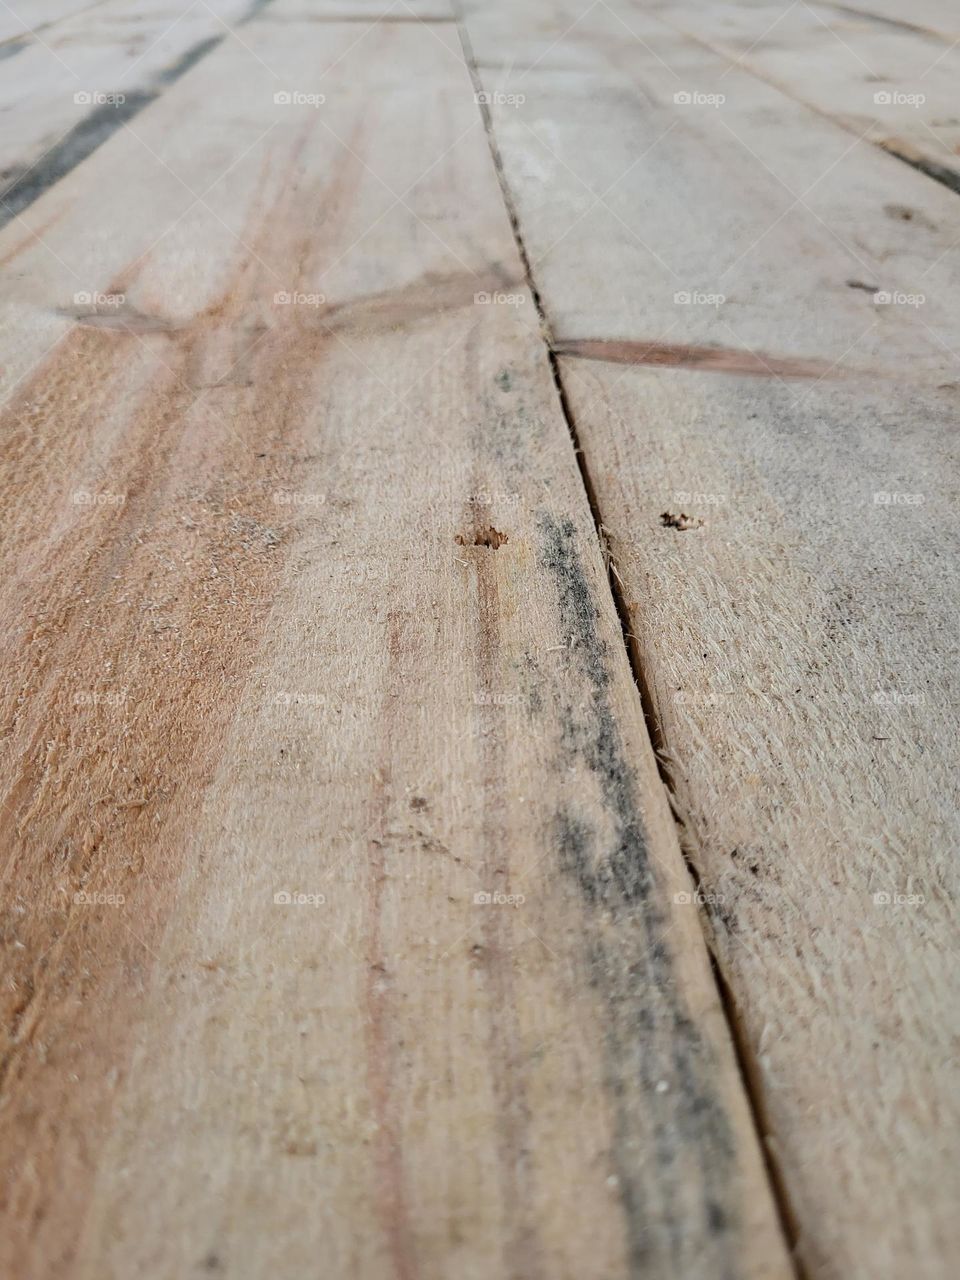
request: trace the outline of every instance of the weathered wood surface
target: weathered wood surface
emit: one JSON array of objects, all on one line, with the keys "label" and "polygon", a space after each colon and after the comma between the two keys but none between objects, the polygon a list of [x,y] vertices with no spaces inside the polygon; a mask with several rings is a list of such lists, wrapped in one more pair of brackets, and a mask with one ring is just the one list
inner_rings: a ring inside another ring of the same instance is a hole
[{"label": "weathered wood surface", "polygon": [[[318,28],[263,19],[212,53],[40,199],[3,232],[3,542],[4,970],[0,1267],[19,1280],[279,1276],[785,1278],[790,1265],[604,572],[602,557],[465,68],[422,24],[383,23],[357,44],[356,24]],[[319,106],[274,104],[277,76],[289,92],[327,96]],[[523,903],[475,902],[477,894],[523,897]]]},{"label": "weathered wood surface", "polygon": [[[955,1057],[960,1018],[956,973],[957,915],[958,634],[956,389],[916,397],[825,382],[813,389],[762,376],[746,380],[719,373],[636,369],[564,360],[563,377],[600,503],[665,747],[688,852],[700,874],[718,955],[758,1071],[760,1097],[798,1231],[798,1255],[814,1277],[910,1276],[946,1280],[960,1244],[954,1210],[960,1192],[954,1140],[960,1128],[960,1085]],[[684,533],[661,525],[662,511],[687,511],[707,523]]]},{"label": "weathered wood surface", "polygon": [[25,210],[50,186],[61,179],[145,107],[219,41],[236,36],[237,27],[250,9],[252,0],[220,0],[215,8],[202,3],[113,0],[86,10],[17,50],[17,55],[4,62],[0,79],[0,226]]},{"label": "weathered wood surface", "polygon": [[[897,381],[938,383],[959,373],[954,336],[960,326],[955,195],[804,106],[638,9],[600,5],[576,19],[579,3],[554,11],[529,2],[526,7],[478,6],[467,11],[471,43],[493,101],[491,111],[529,251],[557,339],[638,341],[651,359],[671,359],[673,347],[710,347],[722,352],[753,353],[754,364],[817,378],[835,366]],[[675,102],[675,95],[723,96],[722,104]],[[905,300],[895,305],[876,302],[877,292]],[[921,314],[909,301],[923,295]]]},{"label": "weathered wood surface", "polygon": [[960,120],[957,116],[957,83],[960,76],[960,52],[935,34],[879,23],[867,16],[806,4],[789,7],[774,3],[751,3],[747,0],[725,4],[688,0],[649,7],[672,26],[730,56],[738,66],[754,71],[794,97],[837,120],[858,137],[866,137],[960,190]]},{"label": "weathered wood surface", "polygon": [[15,0],[12,4],[5,1],[0,8],[0,42],[13,41],[33,41],[41,38],[46,39],[50,30],[63,20],[83,11],[95,8],[102,0]]},{"label": "weathered wood surface", "polygon": [[[868,145],[856,146],[831,123],[661,29],[642,12],[474,5],[467,20],[521,234],[560,357],[560,375],[603,521],[691,859],[699,872],[719,964],[732,998],[805,1273],[825,1278],[918,1276],[947,1280],[959,1246],[955,1208],[960,1188],[952,1150],[960,1123],[955,1047],[960,1026],[955,967],[957,944],[957,487],[956,196]],[[923,305],[875,304],[873,288],[928,294]],[[672,102],[675,90],[726,93],[722,108]],[[673,289],[727,294],[715,305],[672,304]],[[682,511],[706,523],[680,531],[662,518]],[[780,183],[809,196],[795,209]]]}]

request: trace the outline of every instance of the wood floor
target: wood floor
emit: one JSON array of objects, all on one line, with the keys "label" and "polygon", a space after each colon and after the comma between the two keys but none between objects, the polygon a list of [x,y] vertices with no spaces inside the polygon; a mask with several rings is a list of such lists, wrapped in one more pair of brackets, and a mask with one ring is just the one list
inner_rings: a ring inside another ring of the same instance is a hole
[{"label": "wood floor", "polygon": [[960,702],[960,10],[949,0],[800,0],[15,0],[0,6],[0,574],[3,897],[0,918],[0,1277],[31,1280],[952,1280],[960,1250],[957,709]]}]

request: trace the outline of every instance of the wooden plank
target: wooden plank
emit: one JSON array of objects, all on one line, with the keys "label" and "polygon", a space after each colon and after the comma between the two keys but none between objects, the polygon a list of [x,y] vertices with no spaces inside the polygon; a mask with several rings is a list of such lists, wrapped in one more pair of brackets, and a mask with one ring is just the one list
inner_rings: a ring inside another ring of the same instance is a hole
[{"label": "wooden plank", "polygon": [[[20,381],[7,392],[2,482],[13,524],[2,550],[7,847],[3,1083],[4,1265],[17,1278],[304,1275],[778,1277],[791,1273],[667,805],[656,771],[593,526],[465,68],[421,24],[383,24],[357,45],[356,24],[324,27],[324,52],[342,54],[321,106],[274,103],[275,75],[301,96],[316,92],[316,26],[263,22],[248,27],[257,56],[227,42],[31,208],[40,238],[13,224],[0,237],[7,310],[3,362]],[[78,286],[104,296],[81,311],[66,301]],[[515,304],[474,302],[478,292],[512,294]]]},{"label": "wooden plank", "polygon": [[877,23],[867,16],[804,3],[785,10],[782,5],[763,3],[689,3],[657,6],[656,14],[689,36],[701,40],[805,103],[839,121],[859,137],[865,137],[917,165],[954,188],[960,190],[960,125],[955,110],[960,54],[936,36],[917,29]]},{"label": "wooden plank", "polygon": [[[666,749],[689,854],[700,872],[724,977],[732,990],[757,1068],[761,1100],[798,1229],[798,1253],[811,1276],[911,1276],[948,1280],[959,1243],[954,1209],[960,1189],[952,1142],[935,1137],[958,1132],[960,1085],[953,1046],[960,1031],[955,973],[941,959],[957,950],[956,796],[957,602],[960,556],[952,515],[957,504],[956,391],[892,397],[888,389],[788,386],[773,378],[618,367],[563,360],[563,378],[600,502]],[[684,510],[707,523],[686,533],[662,527],[661,513]]]},{"label": "wooden plank", "polygon": [[[958,375],[955,335],[960,324],[954,195],[755,78],[640,11],[617,13],[602,5],[572,25],[569,11],[550,12],[487,7],[469,13],[472,46],[493,99],[491,110],[529,250],[557,339],[639,341],[651,359],[670,359],[679,350],[751,353],[762,366],[814,377],[861,374],[935,385]],[[876,301],[877,293],[899,300],[895,305]]]},{"label": "wooden plank", "polygon": [[4,67],[0,96],[0,225],[19,213],[147,105],[192,64],[231,33],[250,8],[250,0],[221,0],[215,5],[149,0],[114,0],[61,23],[42,40],[30,44]]},{"label": "wooden plank", "polygon": [[[947,1135],[959,1130],[956,977],[942,959],[957,952],[957,627],[956,317],[946,291],[956,292],[955,256],[949,253],[957,197],[864,145],[847,155],[834,126],[658,30],[643,13],[603,12],[521,10],[503,7],[473,6],[468,19],[505,175],[560,359],[560,375],[611,549],[635,652],[713,933],[713,947],[730,995],[805,1273],[825,1280],[951,1277],[959,1243],[955,1211],[960,1182]],[[939,319],[921,307],[875,307],[879,331],[848,350],[873,303],[860,284],[925,279]],[[800,194],[831,164],[812,207],[780,217],[768,168]],[[740,259],[720,307],[669,306],[671,287],[717,292],[718,273]],[[673,107],[674,90],[727,93],[723,110]]]}]

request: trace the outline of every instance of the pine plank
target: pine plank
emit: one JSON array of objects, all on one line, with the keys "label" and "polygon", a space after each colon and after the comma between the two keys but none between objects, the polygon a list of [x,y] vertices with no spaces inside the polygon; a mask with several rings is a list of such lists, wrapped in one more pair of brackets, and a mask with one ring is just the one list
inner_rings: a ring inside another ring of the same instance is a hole
[{"label": "pine plank", "polygon": [[[324,26],[324,55],[341,54],[321,108],[274,104],[276,76],[297,93],[316,92],[317,25],[262,21],[245,28],[256,54],[226,41],[30,209],[39,237],[15,222],[0,235],[5,284],[3,507],[14,515],[2,556],[6,869],[1,1265],[18,1279],[275,1275],[774,1278],[792,1274],[675,834],[628,665],[598,543],[464,65],[423,24],[384,23],[358,43],[355,23]],[[474,303],[477,291],[513,293],[517,305]],[[114,299],[80,307],[69,301],[78,287]],[[523,904],[475,903],[476,893],[524,896]],[[325,295],[302,303],[277,302],[278,292]]]},{"label": "pine plank", "polygon": [[960,54],[939,37],[916,28],[879,24],[867,16],[804,3],[785,10],[781,4],[742,3],[688,3],[657,6],[656,13],[670,24],[727,55],[798,99],[837,120],[859,137],[866,137],[960,190],[960,123],[956,116],[956,86],[960,68]]},{"label": "pine plank", "polygon": [[[471,5],[467,22],[518,222],[559,355],[560,376],[604,525],[680,818],[686,852],[697,869],[716,956],[733,1004],[805,1275],[827,1280],[951,1277],[959,1243],[955,1211],[960,1185],[951,1148],[960,1123],[955,969],[943,957],[957,954],[957,594],[957,409],[955,195],[865,144],[854,149],[831,123],[738,72],[628,6],[558,7]],[[865,285],[908,290],[924,279],[924,307],[875,306]],[[780,179],[800,194],[832,164],[807,212],[774,197]],[[723,107],[694,110],[671,101],[677,89],[725,92]],[[673,288],[728,294],[719,307],[671,306]],[[678,530],[662,518],[682,511],[705,523]],[[872,314],[877,330],[856,340]]]},{"label": "pine plank", "polygon": [[222,39],[230,36],[250,8],[251,0],[216,0],[215,4],[145,0],[111,0],[63,21],[41,39],[30,43],[4,65],[0,87],[0,224],[25,208],[159,94],[178,75]]},{"label": "pine plank", "polygon": [[[652,359],[673,357],[676,348],[750,354],[761,366],[810,377],[858,374],[933,385],[958,376],[955,334],[960,326],[955,195],[787,96],[645,13],[628,6],[546,9],[531,2],[524,8],[484,6],[467,11],[471,42],[493,101],[490,108],[530,253],[557,340],[639,341]],[[724,95],[721,106],[676,103],[675,94]],[[902,298],[902,305],[877,304],[876,293]]]},{"label": "pine plank", "polygon": [[[826,1278],[911,1276],[948,1280],[960,1242],[954,1209],[960,1190],[952,1138],[960,1129],[960,1081],[954,1049],[960,1026],[955,966],[943,961],[958,949],[957,807],[958,593],[956,390],[892,396],[888,388],[817,386],[686,370],[640,369],[563,359],[563,380],[593,478],[666,749],[688,853],[699,871],[721,966],[758,1068],[759,1094],[798,1229],[798,1253],[807,1274]],[[685,533],[662,527],[663,511],[686,511],[707,523]]]}]

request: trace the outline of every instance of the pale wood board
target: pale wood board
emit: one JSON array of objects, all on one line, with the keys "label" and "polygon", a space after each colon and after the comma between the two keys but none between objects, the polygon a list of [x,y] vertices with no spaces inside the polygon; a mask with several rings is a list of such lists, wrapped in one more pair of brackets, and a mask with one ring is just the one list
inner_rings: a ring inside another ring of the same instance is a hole
[{"label": "pale wood board", "polygon": [[[948,1279],[960,1244],[955,1209],[960,1190],[954,1140],[960,1126],[957,876],[958,674],[957,393],[903,394],[701,372],[643,370],[563,359],[563,379],[596,489],[667,752],[688,852],[700,872],[720,962],[757,1067],[758,1091],[798,1229],[798,1255],[811,1277]],[[682,532],[660,526],[664,510],[703,517],[704,527]]]},{"label": "pale wood board", "polygon": [[157,95],[188,60],[203,55],[213,43],[230,35],[233,27],[250,9],[250,0],[216,0],[216,4],[141,0],[110,0],[65,21],[4,64],[0,80],[0,202],[13,183],[29,178],[33,192],[41,194],[45,181],[44,167],[51,170],[47,182],[56,181],[95,146],[103,142],[128,114],[123,107],[133,108]]},{"label": "pale wood board", "polygon": [[[517,220],[560,357],[560,374],[611,549],[634,647],[676,796],[687,853],[700,872],[718,960],[736,1010],[759,1110],[766,1118],[804,1273],[826,1280],[951,1277],[957,1251],[955,1138],[960,1122],[955,1048],[960,1019],[956,979],[957,709],[957,321],[947,289],[956,293],[956,196],[865,144],[838,161],[816,207],[825,226],[802,216],[781,221],[764,185],[765,164],[802,191],[849,143],[831,123],[664,35],[642,13],[472,6],[467,19]],[[856,303],[872,299],[843,279],[934,280],[938,320],[922,308],[874,308],[880,333],[856,344]],[[748,251],[730,300],[705,319],[666,304],[671,275],[643,245],[668,252],[687,289],[710,289],[706,268]],[[750,170],[714,115],[672,104],[673,85],[726,92],[734,128],[761,160]],[[685,511],[707,522],[686,532],[663,526],[662,514]],[[865,262],[844,267],[838,236]],[[619,200],[607,194],[632,163]],[[668,149],[655,141],[673,123]]]},{"label": "pale wood board", "polygon": [[[274,104],[275,83],[313,90],[316,26],[261,21],[244,28],[257,54],[226,41],[0,235],[4,277],[5,510],[16,509],[3,550],[5,843],[3,1157],[3,1266],[19,1280],[282,1276],[775,1278],[792,1274],[670,814],[651,751],[590,515],[466,72],[454,50],[420,24],[382,24],[356,47],[356,24],[324,28],[325,52],[342,52],[321,110]],[[83,308],[69,301],[77,288],[124,298]],[[475,904],[476,892],[525,895],[522,905]],[[323,895],[318,906],[275,903],[277,893]],[[517,305],[474,303],[477,292],[513,294]],[[498,548],[473,543],[493,527],[509,536]],[[276,295],[321,293],[325,301],[282,302]]]},{"label": "pale wood board", "polygon": [[703,3],[686,0],[682,3],[649,5],[661,18],[694,39],[702,41],[802,101],[843,124],[848,130],[922,166],[960,189],[960,121],[957,100],[960,53],[937,36],[914,29],[878,24],[866,16],[805,4],[788,7],[775,3]]},{"label": "pale wood board", "polygon": [[[657,344],[755,353],[754,364],[818,377],[838,367],[879,377],[935,385],[960,373],[956,336],[960,323],[955,194],[741,69],[668,27],[653,15],[625,6],[549,10],[530,2],[524,7],[480,5],[467,11],[470,40],[492,102],[491,112],[536,278],[550,305],[550,322],[557,340],[629,340],[656,354]],[[718,106],[676,103],[675,94],[724,95]],[[874,291],[924,301],[922,306],[877,304]],[[718,304],[677,302],[683,296],[722,299]]]}]

